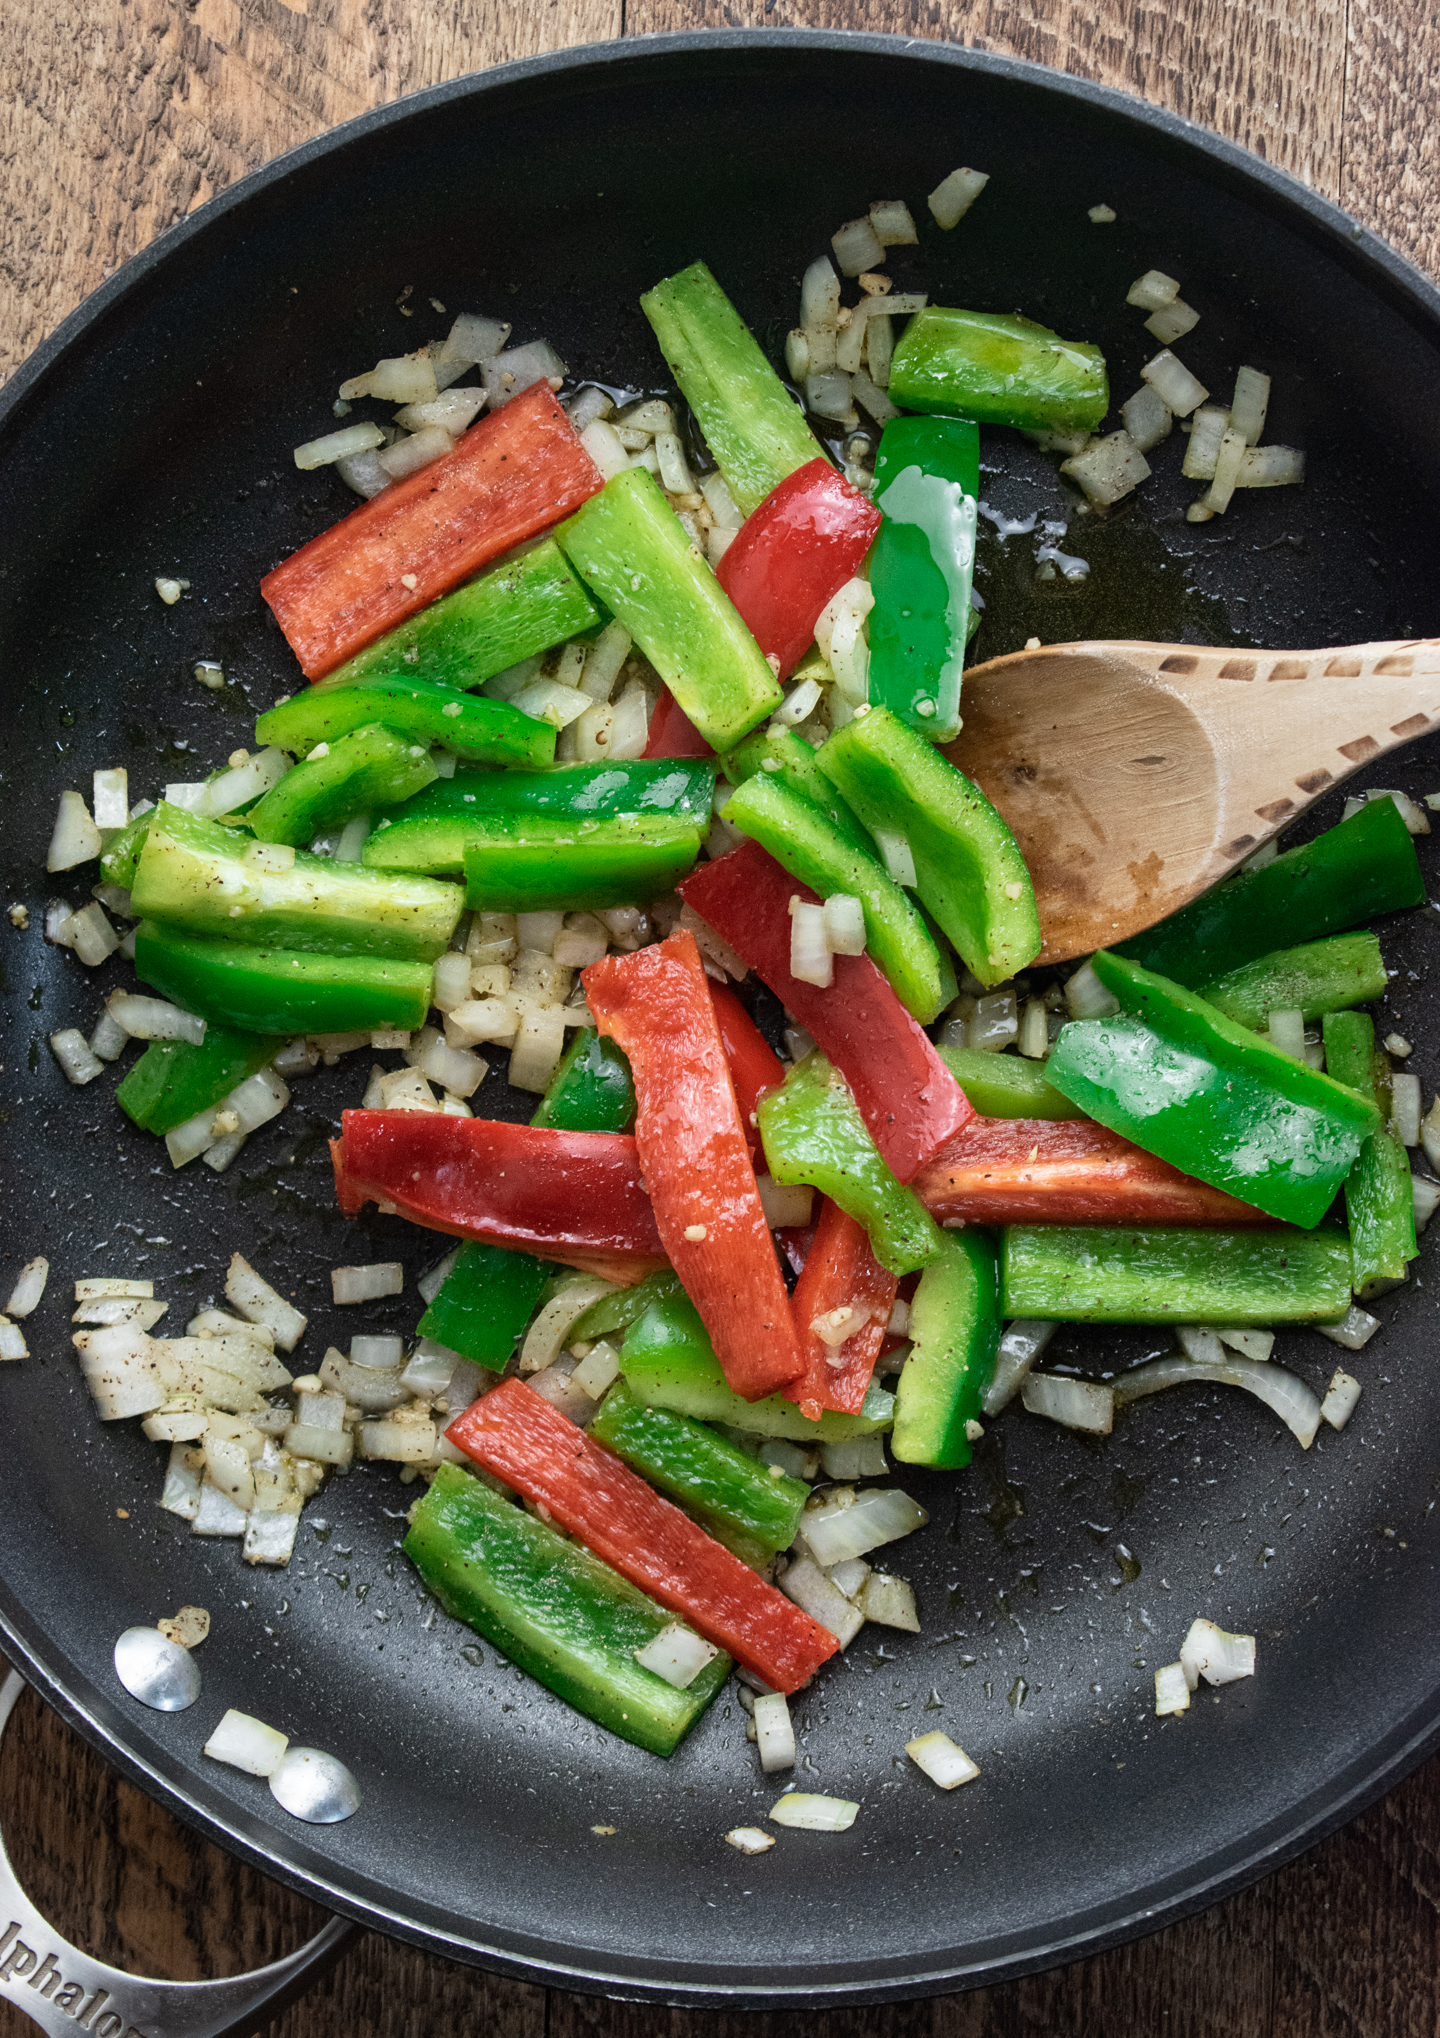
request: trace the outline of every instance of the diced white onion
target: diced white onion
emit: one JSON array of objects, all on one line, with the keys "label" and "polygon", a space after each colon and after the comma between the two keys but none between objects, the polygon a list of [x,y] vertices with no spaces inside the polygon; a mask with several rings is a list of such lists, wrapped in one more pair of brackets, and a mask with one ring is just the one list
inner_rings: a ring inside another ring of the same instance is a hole
[{"label": "diced white onion", "polygon": [[136,994],[123,993],[110,998],[106,1009],[130,1037],[148,1040],[177,1040],[196,1045],[203,1044],[206,1028],[205,1019],[183,1011],[165,1001]]},{"label": "diced white onion", "polygon": [[1154,1673],[1155,1699],[1155,1714],[1161,1717],[1184,1713],[1190,1706],[1190,1687],[1182,1664],[1177,1662],[1156,1669]]},{"label": "diced white onion", "polygon": [[1115,222],[1117,215],[1113,208],[1107,204],[1101,203],[1088,209],[1087,216],[1093,224],[1111,224]]},{"label": "diced white onion", "polygon": [[802,1518],[801,1537],[816,1562],[823,1570],[905,1536],[925,1525],[929,1514],[910,1496],[899,1488],[872,1488],[855,1498],[852,1506],[810,1505]]},{"label": "diced white onion", "polygon": [[869,218],[877,240],[885,247],[896,245],[914,245],[919,241],[913,217],[903,199],[873,201],[869,208]]},{"label": "diced white onion", "polygon": [[948,175],[928,196],[927,204],[938,226],[946,230],[953,228],[965,214],[988,182],[989,175],[967,167],[961,167]]},{"label": "diced white onion", "polygon": [[1117,502],[1151,475],[1152,471],[1141,450],[1124,428],[1105,437],[1096,439],[1081,453],[1062,462],[1061,472],[1076,481],[1089,500],[1106,507]]},{"label": "diced white onion", "polygon": [[790,1564],[778,1582],[783,1593],[836,1637],[842,1650],[847,1647],[864,1624],[864,1616],[826,1576],[824,1571],[811,1557],[801,1557]]},{"label": "diced white onion", "polygon": [[619,1355],[609,1342],[602,1339],[594,1344],[571,1376],[573,1384],[590,1399],[598,1403],[618,1376],[620,1369]]},{"label": "diced white onion", "polygon": [[614,1292],[614,1285],[600,1278],[576,1273],[564,1281],[559,1290],[541,1309],[530,1326],[519,1353],[518,1370],[523,1375],[536,1373],[553,1365],[567,1341],[572,1327],[596,1301]]},{"label": "diced white onion", "polygon": [[596,385],[591,385],[579,391],[564,407],[576,432],[582,432],[590,422],[610,416],[614,409],[614,402],[607,393]]},{"label": "diced white onion", "polygon": [[1223,436],[1215,458],[1215,469],[1210,488],[1203,500],[1204,506],[1217,513],[1223,513],[1228,507],[1246,451],[1244,436],[1232,425]]},{"label": "diced white onion", "polygon": [[822,909],[825,940],[832,954],[856,956],[864,953],[866,940],[863,904],[857,897],[838,893],[827,898]]},{"label": "diced white onion", "polygon": [[290,1100],[290,1090],[273,1068],[266,1068],[255,1073],[228,1094],[221,1108],[234,1114],[238,1121],[237,1131],[248,1135],[281,1113]]},{"label": "diced white onion", "polygon": [[675,494],[696,494],[696,486],[687,461],[683,444],[678,434],[672,431],[656,433],[654,443],[659,463],[661,484],[666,490]]},{"label": "diced white onion", "polygon": [[1126,304],[1150,312],[1157,311],[1174,302],[1179,293],[1180,285],[1177,280],[1156,269],[1150,269],[1131,285],[1126,295]]},{"label": "diced white onion", "polygon": [[879,1433],[821,1446],[821,1458],[827,1478],[839,1481],[884,1476],[887,1470],[883,1440]]},{"label": "diced white onion", "polygon": [[1141,368],[1142,378],[1154,387],[1175,416],[1186,417],[1204,401],[1209,392],[1172,352],[1166,348]]},{"label": "diced white onion", "polygon": [[21,1319],[32,1313],[42,1299],[48,1277],[49,1263],[44,1256],[36,1256],[23,1267],[4,1306],[4,1313],[11,1318]]},{"label": "diced white onion", "polygon": [[98,857],[103,846],[100,831],[79,791],[68,790],[61,793],[46,864],[47,872],[58,873]]},{"label": "diced white onion", "polygon": [[339,394],[343,401],[367,396],[396,403],[424,402],[433,400],[438,392],[435,372],[429,356],[423,351],[410,356],[383,358],[369,373],[348,379],[340,385]]},{"label": "diced white onion", "polygon": [[460,314],[455,320],[445,340],[438,349],[432,347],[429,351],[439,386],[445,389],[467,369],[493,358],[502,350],[511,333],[510,324],[475,314]]},{"label": "diced white onion", "polygon": [[1109,1385],[1057,1375],[1032,1373],[1023,1380],[1021,1395],[1023,1406],[1029,1411],[1067,1427],[1095,1434],[1110,1434],[1113,1423],[1114,1395]]},{"label": "diced white onion", "polygon": [[[332,1293],[335,1304],[355,1304],[402,1293],[404,1284],[403,1266],[399,1263],[374,1263],[365,1265],[336,1267],[331,1272]],[[398,1363],[399,1350],[397,1345],[393,1358],[375,1362],[385,1364]]]},{"label": "diced white onion", "polygon": [[858,422],[858,415],[854,407],[850,377],[834,369],[815,370],[812,365],[812,372],[806,377],[805,398],[807,407],[818,416],[853,429]]},{"label": "diced white onion", "polygon": [[538,382],[547,381],[557,388],[568,373],[568,368],[547,342],[542,339],[529,342],[493,357],[483,364],[484,384],[492,410],[497,409]]},{"label": "diced white onion", "polygon": [[482,1058],[462,1049],[453,1048],[437,1037],[418,1065],[422,1074],[456,1097],[467,1098],[477,1089],[487,1073],[488,1065]]},{"label": "diced white onion", "polygon": [[294,448],[295,466],[302,471],[311,471],[340,460],[384,445],[384,433],[373,422],[362,422],[347,426]]},{"label": "diced white onion", "polygon": [[811,1222],[814,1191],[807,1185],[787,1185],[778,1183],[767,1173],[759,1173],[755,1179],[767,1226],[771,1229],[803,1228]]},{"label": "diced white onion", "polygon": [[93,1054],[83,1035],[76,1028],[61,1030],[50,1036],[49,1045],[58,1064],[69,1082],[76,1086],[83,1086],[103,1073],[105,1064]]},{"label": "diced white onion", "polygon": [[1192,1624],[1181,1650],[1180,1666],[1188,1690],[1195,1690],[1202,1675],[1211,1686],[1219,1686],[1255,1674],[1255,1640],[1253,1636],[1228,1633],[1207,1619],[1197,1618]]},{"label": "diced white onion", "polygon": [[362,1457],[371,1460],[404,1464],[425,1464],[434,1460],[439,1433],[431,1420],[406,1420],[398,1418],[361,1423],[358,1436],[358,1449]]},{"label": "diced white onion", "polygon": [[594,419],[585,425],[579,434],[581,444],[605,480],[611,479],[629,467],[629,456],[616,430],[606,419]]},{"label": "diced white onion", "polygon": [[394,422],[406,432],[416,433],[427,428],[439,428],[453,440],[466,431],[485,404],[485,392],[481,387],[455,388],[444,389],[433,401],[405,406],[395,414]]},{"label": "diced white onion", "polygon": [[670,1622],[648,1644],[634,1652],[638,1663],[677,1689],[687,1689],[720,1651],[680,1622]]},{"label": "diced white onion", "polygon": [[1214,1330],[1199,1326],[1177,1326],[1176,1335],[1182,1349],[1189,1357],[1212,1363],[1223,1361],[1224,1351],[1218,1335]]},{"label": "diced white onion", "polygon": [[906,1743],[905,1751],[918,1768],[942,1789],[951,1790],[978,1777],[981,1770],[947,1734],[937,1730],[915,1738]]},{"label": "diced white onion", "polygon": [[1304,1021],[1302,1012],[1298,1009],[1272,1010],[1269,1015],[1268,1036],[1271,1044],[1288,1057],[1297,1060],[1304,1060]]},{"label": "diced white onion", "polygon": [[1337,1324],[1315,1326],[1330,1340],[1348,1350],[1361,1350],[1380,1327],[1380,1321],[1356,1304],[1352,1305],[1345,1317]]},{"label": "diced white onion", "polygon": [[241,1131],[235,1130],[213,1139],[202,1155],[204,1164],[216,1172],[223,1172],[238,1155],[244,1144],[248,1135]]},{"label": "diced white onion", "polygon": [[872,1570],[861,1591],[858,1603],[867,1621],[912,1633],[920,1633],[920,1622],[913,1588],[906,1580]]},{"label": "diced white onion", "polygon": [[1270,1362],[1229,1355],[1217,1364],[1193,1360],[1183,1355],[1171,1355],[1146,1363],[1119,1376],[1113,1384],[1114,1403],[1119,1408],[1154,1392],[1185,1384],[1223,1384],[1243,1388],[1267,1404],[1286,1424],[1306,1450],[1313,1442],[1320,1420],[1320,1400],[1303,1380]]},{"label": "diced white onion", "polygon": [[511,1086],[542,1094],[547,1089],[564,1050],[565,1018],[559,1006],[545,1008],[529,1005],[522,1009],[510,1057],[508,1079]]},{"label": "diced white onion", "polygon": [[512,706],[536,719],[549,721],[558,729],[563,729],[587,711],[592,704],[588,695],[576,688],[566,686],[552,679],[537,679],[525,686],[513,697]]},{"label": "diced white onion", "polygon": [[853,1824],[859,1809],[859,1803],[819,1794],[791,1792],[780,1797],[767,1816],[771,1821],[782,1826],[816,1831],[837,1832],[848,1830]]},{"label": "diced white onion", "polygon": [[189,1463],[190,1451],[186,1441],[177,1441],[172,1445],[160,1502],[160,1508],[193,1523],[198,1514],[201,1494],[201,1472]]},{"label": "diced white onion", "polygon": [[1033,997],[1026,1000],[1019,1024],[1016,1041],[1018,1052],[1027,1058],[1039,1060],[1046,1057],[1050,1049],[1049,1030],[1049,1012],[1042,999]]},{"label": "diced white onion", "polygon": [[1195,412],[1182,463],[1182,474],[1187,478],[1212,480],[1215,473],[1216,458],[1226,433],[1231,427],[1231,413],[1216,406],[1204,405]]},{"label": "diced white onion", "polygon": [[774,713],[772,722],[787,728],[797,728],[809,718],[822,696],[822,690],[818,682],[812,678],[804,681],[794,688]]},{"label": "diced white onion", "polygon": [[370,500],[391,485],[391,478],[380,464],[377,452],[368,451],[342,459],[335,463],[337,473],[354,492]]},{"label": "diced white onion", "polygon": [[228,1709],[202,1750],[207,1756],[258,1777],[268,1777],[274,1773],[289,1746],[288,1737],[258,1720],[234,1709]]},{"label": "diced white onion", "polygon": [[1059,1326],[1055,1322],[1018,1319],[1006,1326],[999,1343],[994,1375],[982,1403],[983,1413],[993,1416],[1006,1406],[1018,1391]]},{"label": "diced white onion", "polygon": [[220,819],[268,791],[286,775],[291,767],[290,758],[282,751],[272,745],[252,755],[241,764],[228,769],[202,788],[201,797],[195,809],[203,818]]},{"label": "diced white onion", "polygon": [[1119,1012],[1120,1008],[1118,1000],[1104,986],[1088,961],[1067,980],[1064,986],[1065,1001],[1071,1018],[1079,1020],[1109,1016]]},{"label": "diced white onion", "polygon": [[976,999],[975,1009],[966,1022],[966,1047],[986,1052],[998,1052],[1016,1040],[1018,1032],[1018,1020],[1014,992],[1005,989]]},{"label": "diced white onion", "polygon": [[0,1315],[0,1361],[20,1360],[28,1356],[28,1347],[23,1333],[19,1325],[11,1321],[8,1316]]},{"label": "diced white onion", "polygon": [[570,968],[583,969],[604,957],[609,945],[608,929],[595,915],[581,912],[568,915],[562,928],[555,938],[552,954],[554,961]]},{"label": "diced white onion", "polygon": [[247,1528],[247,1514],[226,1494],[206,1478],[200,1486],[198,1510],[192,1522],[192,1533],[201,1537],[242,1538]]},{"label": "diced white onion", "polygon": [[120,939],[98,903],[93,901],[70,917],[59,931],[60,944],[71,947],[85,967],[97,967],[120,947]]},{"label": "diced white onion", "polygon": [[128,775],[126,768],[98,769],[93,773],[93,815],[95,826],[101,830],[125,826],[129,820]]},{"label": "diced white onion", "polygon": [[725,1834],[726,1842],[744,1854],[757,1855],[772,1849],[776,1843],[774,1837],[755,1827],[735,1827]]},{"label": "diced white onion", "polygon": [[796,1743],[787,1700],[781,1692],[756,1696],[753,1711],[756,1745],[762,1771],[768,1775],[793,1767],[796,1759]]},{"label": "diced white onion", "polygon": [[1122,421],[1133,442],[1143,454],[1168,437],[1173,428],[1174,417],[1158,392],[1148,384],[1144,384],[1121,407]]},{"label": "diced white onion", "polygon": [[1338,1431],[1344,1428],[1355,1408],[1361,1395],[1361,1385],[1357,1378],[1338,1368],[1333,1376],[1321,1404],[1321,1419]]},{"label": "diced white onion", "polygon": [[1421,1138],[1421,1088],[1419,1076],[1398,1072],[1391,1077],[1391,1128],[1396,1138],[1407,1148],[1419,1146]]},{"label": "diced white onion", "polygon": [[454,442],[448,433],[438,427],[432,426],[398,440],[377,455],[379,466],[394,480],[401,480],[440,459],[453,450]]},{"label": "diced white onion", "polygon": [[1275,1332],[1252,1327],[1223,1325],[1211,1327],[1221,1343],[1254,1360],[1265,1361],[1270,1358],[1275,1342]]},{"label": "diced white onion", "polygon": [[1236,488],[1270,487],[1303,483],[1305,476],[1305,454],[1296,448],[1279,445],[1249,447],[1242,461],[1235,483]]},{"label": "diced white onion", "polygon": [[242,1444],[234,1439],[212,1434],[206,1437],[204,1447],[207,1475],[216,1487],[243,1512],[248,1514],[254,1503],[255,1492],[249,1457]]},{"label": "diced white onion", "polygon": [[640,758],[646,746],[653,707],[652,697],[642,680],[635,679],[625,687],[615,705],[615,719],[611,730],[609,754],[613,761],[630,761]]},{"label": "diced white onion", "polygon": [[107,1009],[101,1015],[91,1036],[89,1044],[92,1052],[102,1061],[113,1062],[122,1055],[129,1043],[130,1037]]},{"label": "diced white onion", "polygon": [[1271,387],[1271,377],[1253,368],[1242,365],[1237,371],[1234,397],[1231,408],[1232,425],[1243,434],[1248,447],[1257,448],[1263,433]]},{"label": "diced white onion", "polygon": [[288,1302],[236,1252],[230,1260],[225,1287],[226,1297],[242,1318],[249,1322],[262,1325],[273,1333],[275,1344],[285,1351],[293,1350],[305,1328],[308,1318]]},{"label": "diced white onion", "polygon": [[1199,313],[1178,296],[1173,302],[1156,312],[1144,321],[1146,330],[1162,345],[1168,346],[1191,331],[1199,322]]},{"label": "diced white onion", "polygon": [[791,899],[791,936],[789,966],[791,974],[799,980],[823,988],[833,985],[833,955],[826,941],[823,907],[796,898]]},{"label": "diced white onion", "polygon": [[156,577],[154,584],[158,597],[168,606],[174,606],[191,584],[188,580],[165,576]]}]

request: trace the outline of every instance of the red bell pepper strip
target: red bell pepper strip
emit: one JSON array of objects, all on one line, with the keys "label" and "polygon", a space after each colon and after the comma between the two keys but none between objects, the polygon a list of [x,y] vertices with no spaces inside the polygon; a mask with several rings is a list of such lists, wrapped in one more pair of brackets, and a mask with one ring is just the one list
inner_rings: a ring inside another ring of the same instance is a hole
[{"label": "red bell pepper strip", "polygon": [[[806,1371],[784,1390],[785,1398],[797,1403],[805,1417],[816,1421],[825,1409],[858,1414],[883,1345],[898,1286],[898,1278],[875,1260],[865,1228],[828,1199],[823,1199],[811,1249],[792,1296],[792,1307],[806,1362]],[[849,1333],[838,1345],[823,1337],[815,1325],[822,1323]],[[846,1322],[834,1323],[836,1312],[847,1312]]]},{"label": "red bell pepper strip", "polygon": [[661,692],[650,722],[646,745],[641,755],[644,759],[667,758],[706,758],[715,753],[680,707],[667,686]]},{"label": "red bell pepper strip", "polygon": [[783,1083],[786,1070],[733,991],[711,979],[708,986],[746,1140],[753,1156],[760,1147],[760,1135],[753,1116],[762,1093]]},{"label": "red bell pepper strip", "polygon": [[754,841],[749,841],[697,869],[677,887],[682,897],[742,956],[846,1078],[868,1129],[888,1167],[901,1182],[909,1182],[936,1151],[969,1123],[975,1112],[920,1026],[901,1004],[891,986],[868,956],[834,957],[834,979],[829,990],[803,983],[789,973],[792,896],[814,903],[817,895],[792,877]]},{"label": "red bell pepper strip", "polygon": [[602,487],[602,478],[547,384],[541,381],[474,426],[448,454],[388,488],[285,560],[261,581],[261,594],[275,614],[308,679],[317,679],[489,562],[568,514]]},{"label": "red bell pepper strip", "polygon": [[368,1199],[428,1228],[531,1253],[629,1286],[665,1266],[665,1257],[641,1176],[635,1140],[627,1135],[578,1132],[406,1111],[348,1110],[342,1113],[342,1138],[332,1144],[338,1202],[344,1216],[355,1216]]},{"label": "red bell pepper strip", "polygon": [[1270,1223],[1264,1213],[1175,1169],[1105,1127],[1084,1118],[1065,1121],[977,1118],[935,1155],[911,1185],[940,1223],[1164,1225],[1232,1227]]},{"label": "red bell pepper strip", "polygon": [[801,1372],[802,1360],[784,1285],[765,1218],[707,979],[693,935],[681,928],[662,943],[593,963],[583,974],[586,998],[597,1027],[623,1050],[630,1063],[637,1104],[635,1139],[662,1246],[707,1329],[732,1391],[752,1401],[773,1392]]},{"label": "red bell pepper strip", "polygon": [[790,473],[753,512],[725,551],[715,575],[781,679],[786,678],[813,641],[817,619],[831,598],[856,572],[882,524],[881,511],[821,457]]},{"label": "red bell pepper strip", "polygon": [[519,1379],[509,1379],[478,1400],[449,1426],[447,1437],[478,1464],[545,1509],[547,1516],[770,1686],[787,1694],[803,1683],[838,1649],[837,1639],[711,1537],[676,1506]]}]

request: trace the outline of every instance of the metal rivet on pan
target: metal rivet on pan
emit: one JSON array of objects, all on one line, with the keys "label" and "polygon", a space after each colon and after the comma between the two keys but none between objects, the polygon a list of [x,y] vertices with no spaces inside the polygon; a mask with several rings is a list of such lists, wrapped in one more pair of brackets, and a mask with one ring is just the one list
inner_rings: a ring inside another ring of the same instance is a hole
[{"label": "metal rivet on pan", "polygon": [[199,1698],[201,1687],[200,1671],[189,1651],[153,1627],[139,1626],[124,1630],[114,1648],[114,1667],[120,1682],[131,1695],[150,1708],[167,1713],[185,1710]]},{"label": "metal rivet on pan", "polygon": [[310,1823],[335,1823],[347,1818],[360,1808],[361,1794],[355,1778],[342,1762],[321,1750],[305,1747],[290,1747],[269,1779],[270,1790],[280,1805],[295,1817]]}]

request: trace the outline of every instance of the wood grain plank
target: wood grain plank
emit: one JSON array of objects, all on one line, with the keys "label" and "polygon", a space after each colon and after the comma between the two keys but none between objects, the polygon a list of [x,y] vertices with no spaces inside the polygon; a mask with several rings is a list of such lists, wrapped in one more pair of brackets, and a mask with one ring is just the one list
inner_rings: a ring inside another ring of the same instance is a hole
[{"label": "wood grain plank", "polygon": [[1434,8],[1409,0],[1350,0],[1347,57],[1345,139],[1341,202],[1434,277],[1440,278],[1440,220],[1433,200],[1440,172],[1440,136],[1432,113],[1440,93],[1440,41]]},{"label": "wood grain plank", "polygon": [[57,0],[54,5],[0,7],[0,172],[8,201],[0,211],[0,380],[111,271],[160,232],[250,169],[355,114],[416,89],[509,59],[620,33],[623,0],[455,0],[443,6],[391,0],[199,0]]},{"label": "wood grain plank", "polygon": [[954,42],[1033,61],[1135,93],[1226,135],[1332,197],[1340,190],[1346,0],[1006,0],[869,0],[683,0],[627,0],[626,29],[632,34],[700,26],[857,28]]}]

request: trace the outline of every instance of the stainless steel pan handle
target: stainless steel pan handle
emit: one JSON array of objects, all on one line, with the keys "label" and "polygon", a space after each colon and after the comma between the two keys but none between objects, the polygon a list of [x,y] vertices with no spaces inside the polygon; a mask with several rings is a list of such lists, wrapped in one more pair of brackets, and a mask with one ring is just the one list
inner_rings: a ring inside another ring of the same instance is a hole
[{"label": "stainless steel pan handle", "polygon": [[[62,1939],[29,1901],[17,1880],[0,1836],[0,2000],[11,2002],[53,2038],[70,2038],[78,2030],[97,2038],[243,2038],[263,2027],[335,1960],[360,1927],[336,1916],[301,1949],[264,1968],[233,1978],[191,1984],[133,1976],[91,1958]],[[20,1674],[11,1672],[0,1687],[0,1737],[24,1686]]]}]

